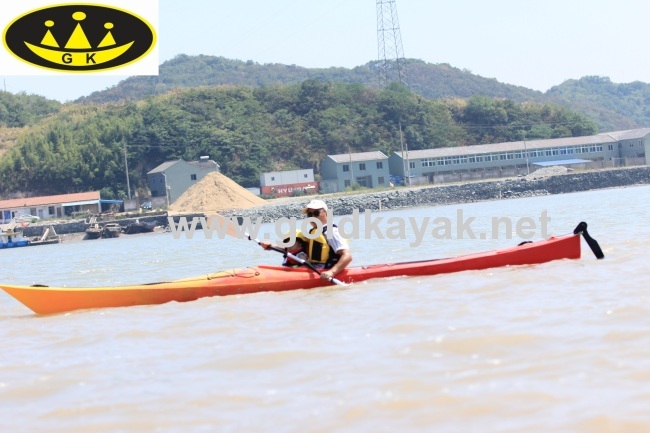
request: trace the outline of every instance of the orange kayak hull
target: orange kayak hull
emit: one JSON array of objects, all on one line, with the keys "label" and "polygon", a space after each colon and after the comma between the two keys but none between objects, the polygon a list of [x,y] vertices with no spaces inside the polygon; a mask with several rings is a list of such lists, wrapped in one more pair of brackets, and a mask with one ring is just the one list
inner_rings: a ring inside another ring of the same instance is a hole
[{"label": "orange kayak hull", "polygon": [[[332,285],[322,279],[313,271],[304,267],[297,268],[270,266],[260,266],[230,270],[168,282],[116,287],[56,287],[0,285],[3,290],[37,314],[51,314],[86,309],[162,304],[173,301],[186,302],[205,297],[247,294],[266,291],[283,291],[299,289],[309,289]],[[337,275],[337,279],[349,284],[370,279],[400,276],[423,276],[508,266],[538,264],[561,259],[579,259],[581,252],[580,235],[573,234],[524,244],[504,249],[449,258],[348,268]]]}]

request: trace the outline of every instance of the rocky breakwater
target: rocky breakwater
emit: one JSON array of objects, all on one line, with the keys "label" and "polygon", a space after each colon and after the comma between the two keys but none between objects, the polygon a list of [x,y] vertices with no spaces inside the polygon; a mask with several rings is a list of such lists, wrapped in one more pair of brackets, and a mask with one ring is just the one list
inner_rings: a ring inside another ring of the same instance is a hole
[{"label": "rocky breakwater", "polygon": [[[553,167],[540,170],[528,176],[501,180],[447,185],[429,186],[417,188],[402,188],[386,191],[353,195],[322,197],[333,210],[336,216],[351,214],[356,209],[363,213],[366,209],[375,211],[423,206],[431,206],[549,195],[628,186],[650,184],[650,167],[641,167],[585,172],[571,172],[561,167]],[[281,218],[301,217],[301,209],[312,198],[305,196],[303,200],[262,206],[241,210],[222,211],[222,215],[248,217],[254,220],[260,216],[263,222],[273,222]]]},{"label": "rocky breakwater", "polygon": [[[32,225],[25,227],[23,232],[26,237],[38,237],[42,236],[46,229],[51,226],[55,229],[56,233],[60,235],[64,235],[84,233],[89,226],[87,220],[83,219],[82,220],[64,221],[52,221],[44,220]],[[156,222],[157,225],[167,225],[167,216],[166,215],[154,215],[134,217],[118,219],[111,218],[101,219],[98,223],[102,226],[108,223],[118,223],[123,229],[131,223],[137,220],[141,222]]]}]

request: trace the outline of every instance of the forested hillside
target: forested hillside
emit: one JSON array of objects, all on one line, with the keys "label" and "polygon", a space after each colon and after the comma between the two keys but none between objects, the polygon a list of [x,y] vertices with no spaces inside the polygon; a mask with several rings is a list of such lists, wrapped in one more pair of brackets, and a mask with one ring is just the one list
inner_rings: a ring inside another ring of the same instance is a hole
[{"label": "forested hillside", "polygon": [[[223,85],[237,85],[257,87],[267,85],[299,83],[309,79],[346,83],[358,83],[370,87],[378,87],[377,61],[351,69],[341,68],[311,69],[294,65],[272,64],[261,65],[251,61],[232,60],[221,57],[201,55],[195,56],[179,55],[173,59],[165,62],[160,67],[158,77],[131,77],[121,82],[117,86],[80,98],[75,102],[84,103],[97,103],[114,102],[122,100],[138,100],[151,95],[162,94],[175,89]],[[420,60],[408,59],[409,86],[414,92],[431,99],[452,98],[468,98],[477,94],[505,98],[518,102],[543,100],[543,94],[523,87],[500,83],[493,79],[489,79],[443,64],[433,65]]]},{"label": "forested hillside", "polygon": [[44,97],[36,95],[27,95],[23,93],[14,94],[0,90],[0,127],[8,127],[12,128],[21,127],[32,124],[51,114],[59,111],[61,104],[57,101],[49,100]]},{"label": "forested hillside", "polygon": [[[506,98],[516,102],[532,102],[557,104],[585,114],[596,123],[600,132],[650,126],[649,95],[650,85],[645,83],[615,84],[606,78],[590,77],[565,82],[544,93],[517,86],[501,83],[494,79],[482,77],[446,64],[430,64],[420,60],[408,59],[408,82],[412,91],[424,97],[433,99],[454,98],[469,98],[478,94],[496,98]],[[247,62],[203,55],[195,56],[180,55],[160,65],[160,75],[156,77],[132,77],[109,89],[78,99],[80,103],[100,103],[142,99],[148,96],[162,94],[175,89],[206,86],[231,85],[259,86],[281,84],[299,83],[309,79],[346,83],[358,83],[368,87],[377,87],[377,61],[350,69],[342,68],[310,69],[294,65],[268,64],[261,65],[252,61]]]},{"label": "forested hillside", "polygon": [[334,83],[310,79],[298,84],[260,86],[224,86],[174,91],[142,100],[99,105],[66,104],[59,113],[48,117],[18,137],[17,145],[0,158],[0,194],[4,197],[17,194],[52,194],[101,189],[104,198],[124,197],[126,192],[124,148],[127,149],[130,182],[133,189],[146,185],[146,172],[165,161],[175,159],[194,160],[206,154],[219,163],[225,174],[244,186],[259,185],[259,172],[313,167],[318,175],[320,162],[327,154],[380,150],[387,154],[400,148],[399,129],[400,123],[410,149],[416,149],[518,140],[525,135],[528,139],[588,135],[596,133],[596,126],[583,115],[552,105],[476,96],[469,99],[427,99],[399,85],[380,90],[353,83]]},{"label": "forested hillside", "polygon": [[627,84],[614,84],[609,78],[593,76],[576,80],[569,80],[558,86],[551,88],[547,93],[551,99],[565,106],[569,106],[593,119],[605,131],[630,129],[640,127],[650,127],[650,85],[640,82],[635,82]]}]

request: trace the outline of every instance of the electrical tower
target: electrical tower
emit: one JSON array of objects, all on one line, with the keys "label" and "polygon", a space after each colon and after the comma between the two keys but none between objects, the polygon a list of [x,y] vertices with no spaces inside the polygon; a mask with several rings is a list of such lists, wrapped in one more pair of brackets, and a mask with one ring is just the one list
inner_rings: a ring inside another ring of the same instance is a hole
[{"label": "electrical tower", "polygon": [[376,0],[378,44],[378,58],[379,84],[382,89],[390,82],[397,81],[407,87],[407,75],[401,36],[395,0]]}]

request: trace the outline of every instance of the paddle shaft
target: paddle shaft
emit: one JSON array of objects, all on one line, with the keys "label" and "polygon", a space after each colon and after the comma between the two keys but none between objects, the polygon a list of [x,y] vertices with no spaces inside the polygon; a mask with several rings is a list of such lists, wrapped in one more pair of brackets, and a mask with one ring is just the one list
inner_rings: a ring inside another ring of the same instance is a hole
[{"label": "paddle shaft", "polygon": [[[308,267],[319,275],[322,275],[321,271],[309,262],[281,248],[269,245],[268,249],[281,253],[292,259],[299,263]],[[343,286],[347,286],[347,284],[333,277],[329,277],[327,280],[334,284]],[[251,236],[247,234],[248,239],[257,242],[260,246],[263,243],[257,239],[252,238]]]}]

